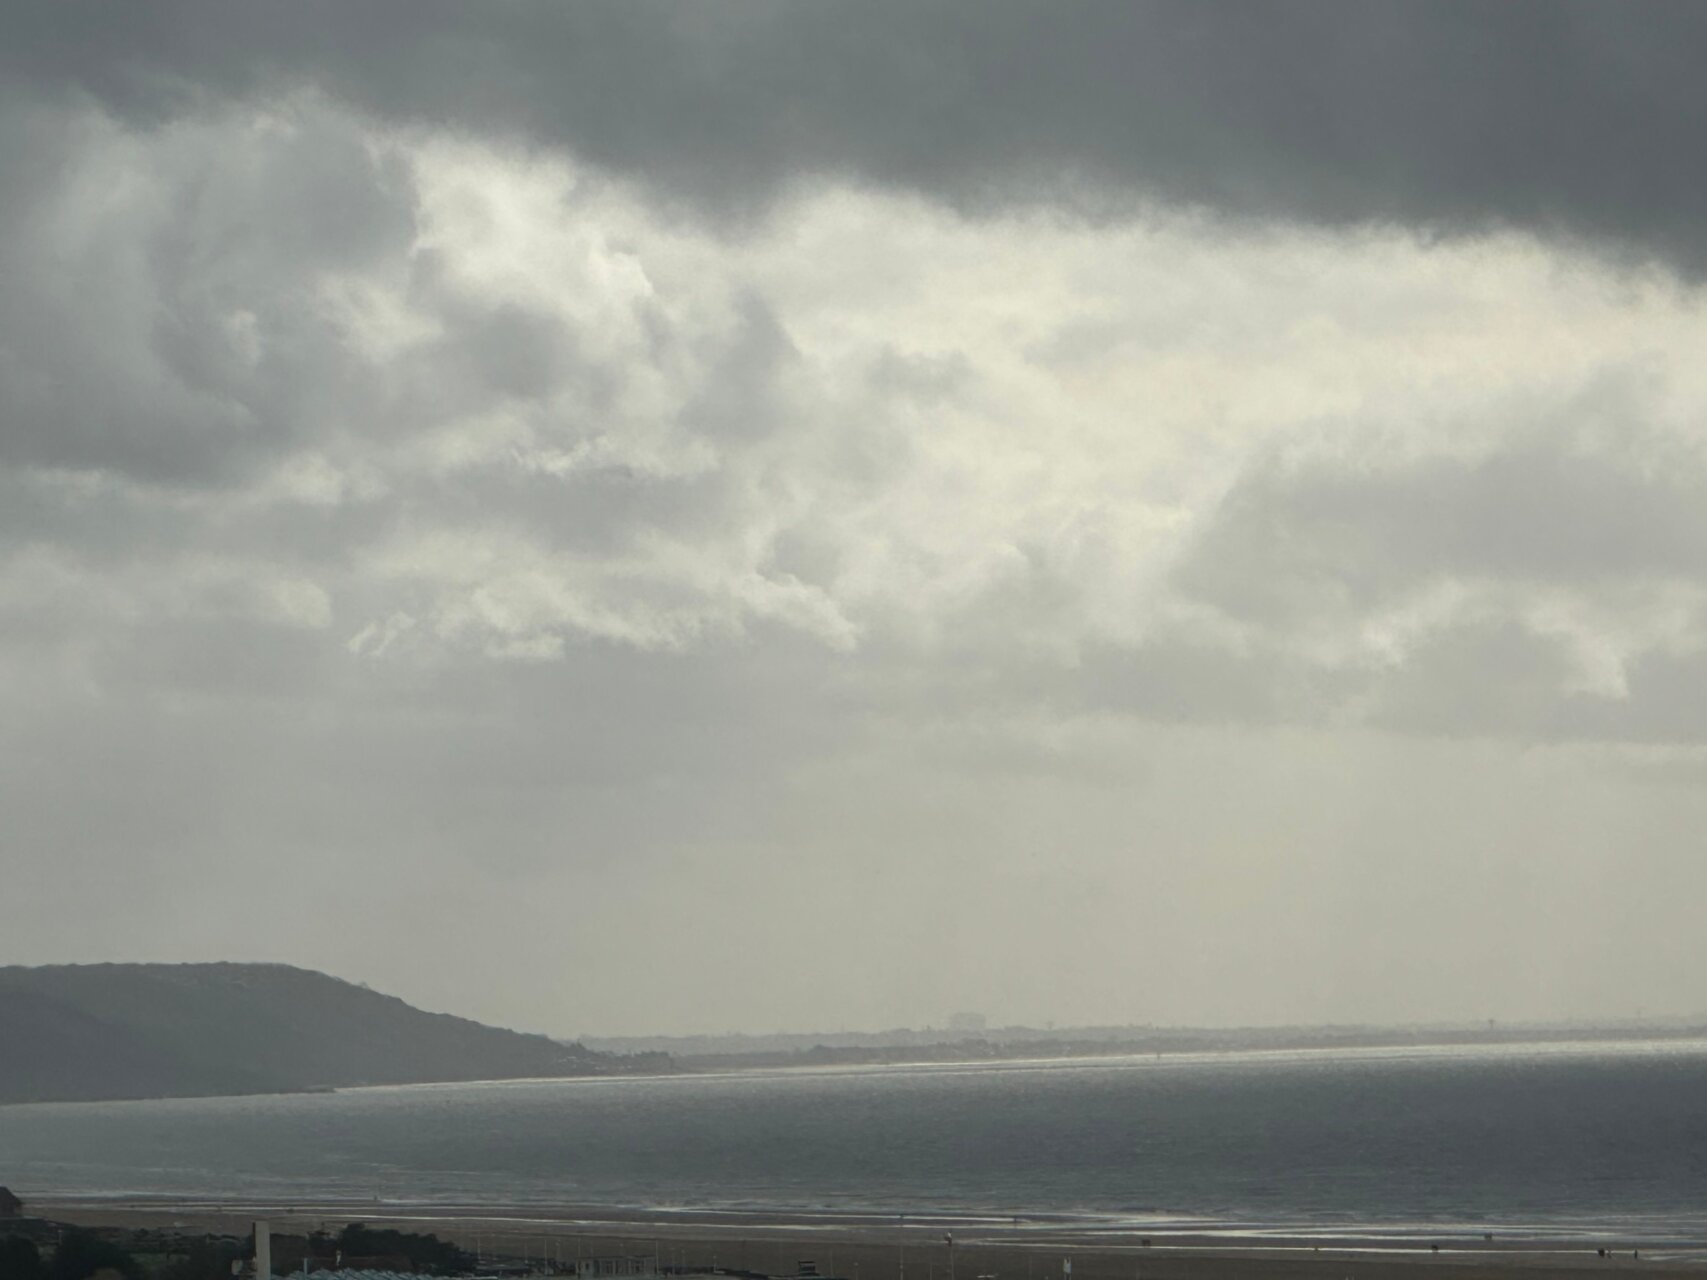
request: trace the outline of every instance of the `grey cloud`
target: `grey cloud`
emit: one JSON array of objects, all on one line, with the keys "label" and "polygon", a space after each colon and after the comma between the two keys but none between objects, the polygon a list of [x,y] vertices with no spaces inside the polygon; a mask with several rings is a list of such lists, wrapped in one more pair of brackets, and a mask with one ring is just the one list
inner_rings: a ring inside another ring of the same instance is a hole
[{"label": "grey cloud", "polygon": [[1601,700],[1587,700],[1571,726],[1579,737],[1613,739],[1623,736],[1618,730],[1632,723],[1641,726],[1641,738],[1678,744],[1698,744],[1707,738],[1707,652],[1699,648],[1686,652],[1649,651],[1638,655],[1629,663],[1627,674],[1629,711]]},{"label": "grey cloud", "polygon": [[1616,737],[1652,737],[1654,726],[1633,724],[1629,706],[1613,717],[1574,714],[1577,704],[1607,701],[1571,691],[1574,664],[1560,638],[1540,635],[1514,619],[1460,621],[1427,638],[1397,670],[1387,673],[1369,717],[1374,724],[1404,732],[1445,734],[1495,733],[1534,738],[1579,737],[1595,719],[1613,721],[1593,726]]},{"label": "grey cloud", "polygon": [[[213,113],[135,136],[84,110],[34,113],[3,140],[39,177],[0,248],[16,285],[0,311],[0,356],[24,374],[0,387],[0,604],[17,643],[62,643],[97,685],[115,679],[222,697],[315,685],[339,665],[341,645],[371,624],[462,642],[548,649],[582,627],[606,627],[644,643],[741,630],[750,604],[728,594],[743,566],[719,561],[767,499],[768,478],[746,458],[789,421],[779,389],[799,355],[765,299],[738,289],[729,317],[688,332],[639,291],[573,308],[578,291],[597,295],[600,279],[571,253],[557,308],[472,283],[415,240],[420,197],[409,170],[347,118],[307,102],[268,112]],[[386,347],[387,316],[364,312],[371,290],[404,312],[405,339]],[[319,635],[290,634],[293,608],[313,616]],[[468,545],[484,558],[475,568],[443,570]]]},{"label": "grey cloud", "polygon": [[970,361],[960,352],[905,352],[886,346],[872,365],[870,376],[872,386],[880,392],[910,397],[926,405],[935,405],[946,401],[973,381],[976,375]]},{"label": "grey cloud", "polygon": [[[1344,689],[1333,689],[1334,675],[1270,652],[1238,654],[1188,635],[1163,635],[1136,646],[1096,645],[1083,654],[1071,674],[1071,694],[1077,710],[1099,709],[1148,720],[1252,725],[1316,720],[1344,696]],[[1348,682],[1342,673],[1336,683]]]},{"label": "grey cloud", "polygon": [[571,150],[714,210],[751,210],[792,180],[842,174],[937,195],[969,209],[1004,201],[1077,203],[1088,210],[1120,208],[1134,193],[1248,214],[1327,222],[1395,221],[1435,230],[1512,225],[1615,240],[1699,269],[1707,188],[1693,164],[1693,122],[1707,105],[1693,54],[1707,34],[1707,14],[1681,0],[1641,0],[1616,6],[1522,0],[1497,6],[1405,0],[1348,5],[1225,3],[786,4],[755,0],[692,8],[648,3],[462,5],[363,1],[262,8],[183,0],[113,12],[76,3],[12,4],[6,68],[41,91],[77,85],[133,119],[159,119],[218,94],[272,93],[308,82],[390,118],[436,124],[452,120]]},{"label": "grey cloud", "polygon": [[749,291],[739,301],[738,316],[723,351],[705,381],[704,390],[683,410],[683,421],[697,432],[719,439],[766,436],[786,423],[777,396],[779,378],[797,354],[787,332],[763,297]]},{"label": "grey cloud", "polygon": [[[557,317],[537,313],[513,304],[499,304],[476,316],[461,317],[463,323],[452,322],[456,340],[441,343],[421,361],[423,375],[432,363],[444,367],[449,378],[467,385],[473,398],[504,396],[524,399],[543,396],[561,388],[578,370],[575,358],[575,334]],[[594,388],[584,388],[582,397],[595,403],[600,398]]]},{"label": "grey cloud", "polygon": [[1531,582],[1582,584],[1627,582],[1635,578],[1700,577],[1707,568],[1707,485],[1701,465],[1657,468],[1645,465],[1638,446],[1620,453],[1575,448],[1565,429],[1552,436],[1533,434],[1476,459],[1430,458],[1389,467],[1326,463],[1294,469],[1279,466],[1257,469],[1232,491],[1175,576],[1182,589],[1231,613],[1254,618],[1299,618],[1323,607],[1369,608],[1431,576],[1492,576]]},{"label": "grey cloud", "polygon": [[[1012,632],[1024,623],[998,602],[983,601],[959,621],[963,637],[926,661],[895,653],[866,659],[856,687],[863,701],[925,708],[948,723],[975,723],[992,708],[1021,709],[1046,724],[1097,718],[1158,725],[1211,726],[1257,731],[1282,724],[1329,728],[1373,721],[1367,709],[1372,691],[1382,688],[1378,675],[1357,665],[1322,662],[1289,650],[1279,630],[1241,647],[1190,625],[1161,626],[1140,640],[1084,639],[1067,652],[1032,652],[1012,644]],[[1424,734],[1442,732],[1438,724],[1417,722],[1404,724],[1405,731]],[[1401,728],[1398,716],[1381,721],[1382,728]],[[1452,731],[1463,731],[1465,722],[1453,719]]]},{"label": "grey cloud", "polygon": [[15,465],[113,470],[153,482],[216,484],[311,441],[359,409],[359,370],[319,313],[312,293],[317,275],[404,250],[410,242],[412,195],[370,158],[352,133],[323,117],[301,117],[298,132],[256,139],[229,122],[195,124],[146,148],[89,112],[52,113],[35,109],[0,125],[0,164],[35,178],[14,192],[0,262],[7,284],[0,307],[0,456]]},{"label": "grey cloud", "polygon": [[[941,554],[925,545],[888,547],[887,489],[913,482],[933,413],[954,411],[985,374],[964,356],[881,345],[856,361],[858,394],[826,394],[771,300],[737,276],[716,323],[697,329],[643,289],[610,312],[639,336],[603,348],[605,321],[462,282],[456,261],[414,243],[422,210],[409,168],[347,119],[310,101],[259,130],[253,115],[193,117],[121,160],[128,138],[72,112],[44,136],[94,139],[86,156],[43,168],[41,142],[14,144],[44,175],[37,202],[50,210],[117,167],[146,170],[145,198],[129,193],[134,220],[83,240],[136,276],[93,311],[87,304],[100,263],[53,272],[50,229],[24,218],[8,251],[27,285],[63,314],[66,344],[33,360],[59,399],[46,407],[13,400],[0,424],[0,450],[25,469],[3,478],[16,499],[0,515],[14,545],[61,540],[76,588],[131,574],[127,608],[225,627],[217,641],[249,655],[224,664],[210,653],[158,672],[167,685],[200,671],[228,690],[267,644],[245,644],[240,631],[286,614],[275,595],[313,588],[329,600],[328,646],[403,616],[403,648],[447,639],[479,651],[547,656],[597,633],[650,645],[734,639],[768,615],[748,591],[796,592],[819,635],[862,624],[873,670],[895,679],[876,633],[920,604],[884,582],[855,624],[831,615],[844,574],[902,570]],[[1638,425],[1656,417],[1657,389],[1615,370],[1559,405],[1492,406],[1499,445],[1481,455],[1279,464],[1259,456],[1173,569],[1164,594],[1246,630],[1242,645],[1177,619],[1117,640],[1086,626],[1088,592],[1125,589],[1021,541],[1005,569],[939,617],[909,686],[926,702],[1018,696],[1166,721],[1326,723],[1342,719],[1511,733],[1644,735],[1643,712],[1569,711],[1570,680],[1509,706],[1480,693],[1429,700],[1431,685],[1462,692],[1505,681],[1505,645],[1526,643],[1551,661],[1561,643],[1505,604],[1477,607],[1387,671],[1365,659],[1310,655],[1310,626],[1346,635],[1437,583],[1543,584],[1604,594],[1639,580],[1696,582],[1707,559],[1707,516],[1694,444]],[[401,351],[364,356],[314,292],[317,280],[377,280],[422,327]],[[437,429],[491,416],[516,420],[515,435],[441,472],[386,452],[422,448]],[[32,466],[202,484],[194,502],[155,500],[119,481],[84,491]],[[291,461],[325,465],[335,492],[324,500],[266,495],[270,466]],[[118,609],[99,630],[140,657],[199,644],[128,632]],[[227,580],[244,569],[198,570],[182,553],[216,551],[248,565],[260,584],[246,596]],[[312,681],[298,636],[279,639],[279,678]],[[244,424],[222,434],[177,407],[192,394]],[[234,312],[256,316],[252,359],[241,359],[223,325]],[[656,376],[668,384],[631,422],[625,395]],[[0,316],[0,336],[30,341],[27,313]],[[1035,657],[1050,648],[1074,651],[1076,667]],[[360,493],[360,465],[378,470],[377,488]],[[440,566],[473,547],[484,559]],[[151,582],[186,578],[165,595]],[[209,162],[240,147],[240,163]]]},{"label": "grey cloud", "polygon": [[1689,746],[1707,739],[1707,652],[1670,653],[1655,649],[1633,656],[1625,666],[1626,691],[1614,698],[1572,688],[1576,673],[1567,642],[1556,635],[1541,634],[1510,619],[1463,622],[1434,636],[1381,684],[1367,712],[1367,724],[1407,734],[1494,735],[1528,741],[1566,741]]},{"label": "grey cloud", "polygon": [[[1480,458],[1421,458],[1382,465],[1326,457],[1307,464],[1257,466],[1232,490],[1173,572],[1175,589],[1243,627],[1251,648],[1233,666],[1256,665],[1263,675],[1254,685],[1290,718],[1350,718],[1408,732],[1644,741],[1699,740],[1707,731],[1695,655],[1707,647],[1702,598],[1707,589],[1707,476],[1689,440],[1635,428],[1598,443],[1568,418],[1546,430],[1524,430]],[[1391,652],[1307,657],[1321,637],[1380,626],[1430,594],[1464,597]],[[1611,643],[1626,688],[1585,690],[1580,643]],[[1593,602],[1575,624],[1556,615],[1578,611]],[[1253,694],[1247,707],[1260,717],[1263,699]]]}]

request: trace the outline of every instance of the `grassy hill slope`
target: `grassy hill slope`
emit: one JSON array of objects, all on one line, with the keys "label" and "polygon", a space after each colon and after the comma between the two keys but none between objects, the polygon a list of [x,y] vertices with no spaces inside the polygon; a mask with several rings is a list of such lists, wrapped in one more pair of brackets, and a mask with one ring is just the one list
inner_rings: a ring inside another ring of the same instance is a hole
[{"label": "grassy hill slope", "polygon": [[258,1092],[390,1083],[599,1074],[619,1068],[620,1060],[573,1045],[419,1010],[398,999],[315,972],[277,964],[99,965],[0,967],[0,1101],[81,1099]]}]

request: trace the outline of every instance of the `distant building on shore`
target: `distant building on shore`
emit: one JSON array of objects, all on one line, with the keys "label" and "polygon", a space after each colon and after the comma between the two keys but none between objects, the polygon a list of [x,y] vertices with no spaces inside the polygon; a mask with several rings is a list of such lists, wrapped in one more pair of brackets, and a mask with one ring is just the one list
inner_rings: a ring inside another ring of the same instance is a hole
[{"label": "distant building on shore", "polygon": [[17,1218],[22,1216],[24,1206],[22,1201],[6,1187],[0,1185],[0,1218]]},{"label": "distant building on shore", "polygon": [[656,1255],[623,1255],[585,1258],[578,1261],[575,1269],[578,1280],[638,1280],[643,1277],[655,1277],[660,1275],[661,1269]]}]

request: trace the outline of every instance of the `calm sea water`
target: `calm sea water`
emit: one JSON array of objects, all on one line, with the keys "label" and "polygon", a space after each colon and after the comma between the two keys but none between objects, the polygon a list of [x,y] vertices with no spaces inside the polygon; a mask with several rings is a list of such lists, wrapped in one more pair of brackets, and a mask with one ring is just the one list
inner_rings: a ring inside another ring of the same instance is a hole
[{"label": "calm sea water", "polygon": [[1180,1217],[1212,1223],[1312,1227],[1449,1222],[1536,1225],[1628,1224],[1699,1233],[1707,1221],[1707,1043],[1657,1046],[1245,1055],[660,1078],[402,1087],[262,1098],[0,1107],[0,1172],[25,1194],[156,1193],[313,1199],[349,1196],[418,1201],[1064,1214],[1148,1222]]}]

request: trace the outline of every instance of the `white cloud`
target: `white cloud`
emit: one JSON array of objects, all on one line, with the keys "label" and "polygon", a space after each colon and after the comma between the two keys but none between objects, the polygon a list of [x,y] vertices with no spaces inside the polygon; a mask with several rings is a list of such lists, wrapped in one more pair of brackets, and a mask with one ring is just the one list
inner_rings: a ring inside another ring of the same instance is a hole
[{"label": "white cloud", "polygon": [[[1153,209],[1095,226],[1035,213],[967,220],[918,200],[829,187],[804,190],[762,222],[722,233],[660,213],[623,185],[562,157],[369,128],[308,99],[130,133],[88,116],[62,127],[81,140],[57,186],[41,195],[43,240],[14,252],[52,261],[96,245],[127,283],[105,297],[103,349],[86,352],[112,393],[108,422],[50,474],[129,467],[152,423],[176,421],[190,401],[217,407],[183,447],[234,432],[264,465],[229,474],[178,529],[174,556],[261,520],[338,586],[341,635],[372,635],[398,613],[434,619],[426,635],[486,657],[554,658],[580,639],[669,648],[722,642],[773,622],[846,650],[880,637],[926,654],[978,648],[1072,665],[1083,647],[1185,640],[1243,661],[1279,660],[1382,677],[1432,634],[1500,618],[1566,645],[1572,673],[1558,692],[1623,697],[1623,665],[1652,647],[1698,648],[1694,528],[1644,589],[1657,613],[1593,573],[1592,547],[1656,487],[1691,502],[1678,468],[1699,464],[1703,311],[1692,291],[1517,234],[1429,243],[1397,229],[1334,233]],[[326,241],[255,224],[273,191],[319,180],[366,221]],[[1512,560],[1542,534],[1536,519],[1600,521],[1550,570]],[[331,594],[308,585],[275,619],[332,623]],[[1547,514],[1605,474],[1623,479],[1596,509]],[[69,283],[40,274],[29,287],[72,316]],[[327,541],[313,509],[368,509]],[[214,256],[172,245],[184,208]],[[1438,521],[1474,517],[1485,524],[1457,538]],[[156,454],[135,483],[158,485]]]}]

